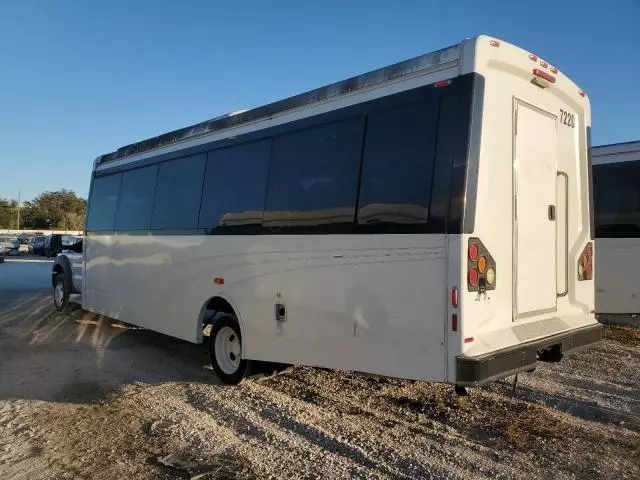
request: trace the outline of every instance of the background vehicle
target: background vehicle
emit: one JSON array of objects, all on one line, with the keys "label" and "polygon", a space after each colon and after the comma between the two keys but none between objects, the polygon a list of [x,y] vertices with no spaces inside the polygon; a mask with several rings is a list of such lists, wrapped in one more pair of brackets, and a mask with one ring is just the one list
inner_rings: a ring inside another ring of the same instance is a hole
[{"label": "background vehicle", "polygon": [[45,237],[43,248],[43,255],[48,258],[54,257],[61,252],[63,248],[62,239],[62,235],[58,234],[52,234]]},{"label": "background vehicle", "polygon": [[16,236],[12,235],[0,235],[0,251],[2,251],[5,256],[9,255],[15,248],[16,240]]},{"label": "background vehicle", "polygon": [[597,240],[596,257],[597,273],[595,281],[596,285],[596,311],[605,314],[640,314],[640,283],[637,279],[640,268],[640,141],[592,147],[595,218],[595,229]]},{"label": "background vehicle", "polygon": [[405,378],[476,385],[534,367],[537,360],[557,361],[568,351],[595,343],[602,335],[594,316],[593,256],[588,155],[590,108],[586,94],[558,69],[536,55],[499,40],[482,37],[256,109],[235,113],[132,145],[95,159],[91,185],[84,248],[83,308],[193,342],[203,342],[203,326],[212,322],[210,345],[213,368],[224,383],[237,383],[245,376],[253,360],[321,366]]},{"label": "background vehicle", "polygon": [[55,259],[52,271],[52,282],[54,290],[54,304],[57,310],[61,311],[65,309],[69,306],[70,295],[82,292],[83,266],[84,257],[83,254],[83,241],[82,237],[74,237],[74,242],[70,242],[62,252]]},{"label": "background vehicle", "polygon": [[36,255],[44,255],[44,245],[45,237],[46,236],[42,235],[40,236],[36,236],[33,241],[32,245],[33,253]]}]

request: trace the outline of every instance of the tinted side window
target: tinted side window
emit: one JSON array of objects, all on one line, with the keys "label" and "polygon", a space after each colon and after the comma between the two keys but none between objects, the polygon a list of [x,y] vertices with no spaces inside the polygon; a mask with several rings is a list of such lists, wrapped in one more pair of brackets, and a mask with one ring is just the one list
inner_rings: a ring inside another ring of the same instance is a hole
[{"label": "tinted side window", "polygon": [[198,226],[202,228],[211,228],[261,224],[263,213],[271,144],[271,140],[263,140],[217,150],[209,152],[207,159],[204,186]]},{"label": "tinted side window", "polygon": [[156,164],[151,166],[125,172],[122,175],[122,182],[116,218],[116,230],[122,231],[133,230],[144,230],[149,228],[154,197],[156,179],[158,168]]},{"label": "tinted side window", "polygon": [[88,231],[102,231],[114,229],[115,217],[120,187],[122,178],[122,174],[95,178],[91,190],[91,196],[88,209],[87,228]]},{"label": "tinted side window", "polygon": [[596,237],[640,237],[640,161],[634,161],[615,164],[601,164],[593,167],[594,200],[596,232]]},{"label": "tinted side window", "polygon": [[157,184],[151,224],[151,229],[191,229],[197,227],[205,166],[206,154],[201,154],[170,161],[160,164],[158,168]]},{"label": "tinted side window", "polygon": [[274,140],[266,204],[265,223],[275,226],[298,225],[314,225],[336,223],[352,223],[354,218],[364,125],[364,117],[357,117],[278,136]]},{"label": "tinted side window", "polygon": [[358,220],[359,224],[426,224],[429,214],[429,204],[434,161],[436,127],[438,111],[437,103],[420,102],[373,112],[369,115],[366,138],[359,203]]}]

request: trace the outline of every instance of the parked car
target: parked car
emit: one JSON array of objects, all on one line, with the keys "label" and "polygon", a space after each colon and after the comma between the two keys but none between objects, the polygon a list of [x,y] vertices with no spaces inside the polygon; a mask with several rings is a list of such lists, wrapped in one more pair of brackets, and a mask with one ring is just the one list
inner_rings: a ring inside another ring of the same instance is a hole
[{"label": "parked car", "polygon": [[9,256],[19,256],[20,254],[20,244],[18,243],[14,243],[6,249],[6,255]]},{"label": "parked car", "polygon": [[83,236],[74,237],[75,242],[67,246],[63,252],[56,257],[52,270],[52,282],[54,289],[54,300],[55,308],[60,311],[67,309],[69,306],[69,298],[71,294],[82,293],[83,277]]},{"label": "parked car", "polygon": [[41,236],[37,236],[33,239],[32,248],[32,253],[36,255],[43,255],[44,253],[44,246],[45,236],[43,235],[39,235]]},{"label": "parked car", "polygon": [[13,249],[16,238],[11,236],[0,236],[0,251],[4,254],[2,255],[7,255],[9,251]]},{"label": "parked car", "polygon": [[49,235],[45,238],[43,250],[44,250],[44,256],[48,258],[57,256],[63,250],[62,243],[62,235],[58,234]]}]

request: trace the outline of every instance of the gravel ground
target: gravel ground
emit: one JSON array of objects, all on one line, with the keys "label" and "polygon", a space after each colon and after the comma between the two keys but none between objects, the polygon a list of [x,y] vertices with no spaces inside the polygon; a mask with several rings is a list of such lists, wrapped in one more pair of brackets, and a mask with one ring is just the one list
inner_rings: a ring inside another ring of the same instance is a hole
[{"label": "gravel ground", "polygon": [[[203,348],[139,329],[129,329],[78,310],[67,316],[53,312],[47,281],[33,284],[27,293],[3,289],[3,272],[0,268],[0,479],[68,479],[295,478],[640,478],[640,332],[632,327],[606,326],[606,339],[597,347],[520,376],[515,395],[510,379],[471,392],[468,397],[456,397],[451,386],[370,377],[353,373],[301,368],[293,373],[232,388],[217,385]],[[33,264],[34,271],[51,267]]]}]

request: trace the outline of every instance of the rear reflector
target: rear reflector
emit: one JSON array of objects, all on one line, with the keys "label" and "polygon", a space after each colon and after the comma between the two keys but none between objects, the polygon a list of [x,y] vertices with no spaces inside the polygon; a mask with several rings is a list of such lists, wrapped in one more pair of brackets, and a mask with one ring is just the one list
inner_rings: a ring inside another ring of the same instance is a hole
[{"label": "rear reflector", "polygon": [[464,339],[464,343],[470,343],[474,341],[474,337],[468,337]]},{"label": "rear reflector", "polygon": [[452,314],[451,321],[451,325],[452,331],[456,332],[458,328],[458,318],[457,314]]},{"label": "rear reflector", "polygon": [[551,83],[555,83],[556,82],[556,78],[544,71],[536,68],[537,69],[533,69],[533,75],[534,75],[547,81]]},{"label": "rear reflector", "polygon": [[434,83],[434,87],[438,88],[443,87],[449,86],[451,83],[451,81],[449,80],[443,80]]},{"label": "rear reflector", "polygon": [[577,267],[578,281],[593,280],[593,247],[590,241],[585,247],[582,252],[578,261]]},{"label": "rear reflector", "polygon": [[455,287],[453,287],[451,293],[451,302],[453,307],[456,308],[458,307],[458,289]]}]

